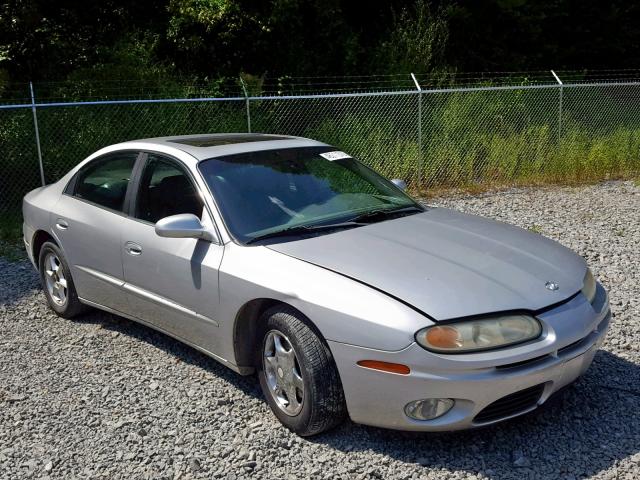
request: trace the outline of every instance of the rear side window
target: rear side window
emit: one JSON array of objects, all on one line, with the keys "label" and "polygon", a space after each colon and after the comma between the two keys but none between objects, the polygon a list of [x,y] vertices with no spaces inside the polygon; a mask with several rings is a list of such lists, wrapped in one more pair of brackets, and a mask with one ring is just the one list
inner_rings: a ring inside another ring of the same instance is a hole
[{"label": "rear side window", "polygon": [[89,164],[78,176],[75,186],[74,196],[113,210],[124,211],[124,203],[128,185],[137,156],[137,152],[124,152],[110,155],[99,159]]},{"label": "rear side window", "polygon": [[204,206],[198,191],[184,170],[172,161],[150,153],[142,175],[136,202],[135,217],[153,223],[165,217],[178,214],[191,213],[201,218]]}]

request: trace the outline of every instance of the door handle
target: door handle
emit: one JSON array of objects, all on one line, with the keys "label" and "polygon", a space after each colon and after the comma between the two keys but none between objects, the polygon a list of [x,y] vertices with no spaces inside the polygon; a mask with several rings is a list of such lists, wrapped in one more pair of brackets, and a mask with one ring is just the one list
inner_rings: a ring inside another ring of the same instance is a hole
[{"label": "door handle", "polygon": [[58,218],[56,222],[56,228],[58,228],[60,230],[64,230],[68,229],[69,225],[68,225],[67,221],[61,218]]},{"label": "door handle", "polygon": [[129,241],[127,241],[124,247],[126,252],[134,256],[140,255],[142,252],[142,248],[139,244]]}]

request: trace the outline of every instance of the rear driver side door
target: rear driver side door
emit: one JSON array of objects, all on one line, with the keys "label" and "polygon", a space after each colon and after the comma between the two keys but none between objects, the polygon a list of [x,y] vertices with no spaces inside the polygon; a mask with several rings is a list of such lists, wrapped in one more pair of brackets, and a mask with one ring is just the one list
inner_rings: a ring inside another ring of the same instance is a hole
[{"label": "rear driver side door", "polygon": [[93,159],[80,169],[67,186],[56,205],[51,220],[53,233],[58,239],[69,262],[76,289],[80,298],[88,302],[124,313],[128,312],[128,304],[125,293],[122,288],[124,282],[121,255],[121,233],[126,223],[126,213],[130,192],[132,172],[139,155],[138,151],[118,151]]},{"label": "rear driver side door", "polygon": [[199,217],[204,225],[213,226],[213,222],[205,205],[196,183],[186,167],[176,159],[149,152],[134,190],[129,216],[123,229],[121,243],[126,292],[133,312],[137,317],[153,326],[213,353],[218,350],[217,340],[219,303],[218,284],[218,271],[222,258],[224,246],[199,239],[159,237],[155,232],[155,223],[162,218],[176,214],[191,213]]}]

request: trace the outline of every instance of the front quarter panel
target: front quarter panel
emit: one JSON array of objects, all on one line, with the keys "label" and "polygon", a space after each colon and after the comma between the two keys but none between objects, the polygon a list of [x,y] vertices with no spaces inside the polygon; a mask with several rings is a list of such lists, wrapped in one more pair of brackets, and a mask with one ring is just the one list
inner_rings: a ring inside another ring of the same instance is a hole
[{"label": "front quarter panel", "polygon": [[[326,339],[376,349],[391,351],[401,350],[413,342],[413,334],[419,329],[433,324],[428,318],[385,294],[341,275],[263,247],[244,247],[230,243],[225,250],[220,272],[221,318],[234,319],[242,306],[253,299],[266,298],[284,302],[299,310],[313,322]],[[233,358],[233,321],[228,321],[222,326],[225,331],[225,358]]]}]

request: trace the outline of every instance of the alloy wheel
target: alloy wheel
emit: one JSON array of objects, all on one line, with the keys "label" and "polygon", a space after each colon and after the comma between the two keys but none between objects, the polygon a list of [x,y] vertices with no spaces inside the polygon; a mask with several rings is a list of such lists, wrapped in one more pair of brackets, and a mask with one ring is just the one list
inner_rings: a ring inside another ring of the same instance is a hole
[{"label": "alloy wheel", "polygon": [[44,265],[44,274],[46,286],[50,297],[57,305],[62,306],[66,304],[68,296],[67,293],[68,286],[67,281],[64,275],[64,270],[61,262],[57,255],[53,253],[49,253],[45,256]]}]

